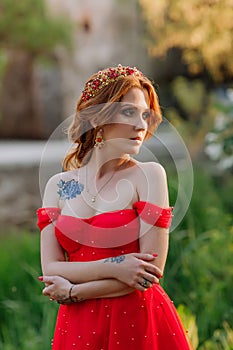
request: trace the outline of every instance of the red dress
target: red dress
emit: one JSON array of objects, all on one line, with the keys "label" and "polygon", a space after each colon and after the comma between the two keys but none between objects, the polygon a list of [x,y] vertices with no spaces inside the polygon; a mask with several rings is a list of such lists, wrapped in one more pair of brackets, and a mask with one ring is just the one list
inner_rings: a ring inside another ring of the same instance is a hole
[{"label": "red dress", "polygon": [[[60,305],[56,325],[52,349],[57,350],[176,350],[188,350],[193,349],[187,339],[185,331],[173,304],[160,285],[157,284],[143,292],[137,290],[127,295],[119,297],[94,299],[66,305]],[[139,242],[140,218],[149,223],[161,227],[169,227],[171,219],[171,208],[162,209],[150,203],[139,201],[134,204],[132,209],[119,210],[100,214],[87,219],[83,219],[61,214],[60,208],[38,208],[38,225],[41,230],[50,223],[54,221],[56,238],[67,254],[69,261],[91,261],[139,251]]]}]

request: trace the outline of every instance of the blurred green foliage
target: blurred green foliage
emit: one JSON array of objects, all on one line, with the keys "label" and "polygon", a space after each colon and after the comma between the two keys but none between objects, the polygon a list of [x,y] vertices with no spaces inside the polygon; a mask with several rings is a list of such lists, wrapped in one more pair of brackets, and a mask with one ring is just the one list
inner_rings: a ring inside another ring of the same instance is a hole
[{"label": "blurred green foliage", "polygon": [[[222,197],[221,188],[216,186],[214,181],[207,172],[199,169],[195,169],[194,176],[194,189],[192,199],[187,213],[184,219],[177,229],[171,233],[169,254],[165,274],[164,287],[174,299],[176,305],[183,304],[187,307],[196,318],[200,346],[213,337],[216,329],[221,329],[224,334],[223,324],[233,325],[233,297],[232,293],[233,283],[233,232],[232,213]],[[176,194],[174,190],[171,194],[171,205],[175,202]],[[176,185],[172,183],[173,179],[169,179],[170,187],[174,189]],[[226,350],[223,344],[218,349]],[[202,349],[213,349],[209,347]]]},{"label": "blurred green foliage", "polygon": [[48,13],[44,0],[39,0],[35,1],[31,0],[23,0],[19,1],[15,0],[1,0],[0,9],[0,43],[2,48],[7,49],[18,49],[29,52],[35,55],[43,53],[51,52],[51,49],[57,45],[62,43],[68,45],[71,43],[70,39],[71,23],[63,18],[53,17]]},{"label": "blurred green foliage", "polygon": [[184,324],[187,331],[188,329],[188,335],[194,348],[195,349],[196,349],[199,343],[198,334],[198,330],[196,322],[196,317],[191,313],[189,309],[182,304],[180,304],[177,308],[178,313],[179,315],[182,320],[183,326]]},{"label": "blurred green foliage", "polygon": [[215,106],[217,113],[215,118],[213,127],[209,131],[206,136],[205,140],[206,144],[206,152],[209,156],[215,162],[217,167],[219,171],[223,171],[233,169],[233,88],[228,88],[226,92],[227,96],[223,96],[216,98],[215,102]]},{"label": "blurred green foliage", "polygon": [[193,160],[196,161],[207,156],[215,168],[215,173],[222,173],[233,168],[233,107],[232,88],[229,86],[226,88],[221,87],[215,90],[208,91],[203,81],[198,79],[190,80],[181,76],[177,76],[172,82],[168,88],[173,99],[173,105],[165,109],[164,114],[172,123],[177,129],[184,139]]},{"label": "blurred green foliage", "polygon": [[[40,107],[40,82],[37,86],[39,80],[36,73],[40,71],[39,65],[36,66],[37,60],[44,58],[52,63],[54,68],[57,68],[59,53],[60,48],[72,49],[72,24],[65,16],[61,17],[53,15],[49,12],[48,5],[45,0],[1,0],[0,7],[0,117],[0,136],[4,138],[23,138],[36,139],[45,137],[45,133],[41,121],[45,117],[41,114],[46,110],[45,102],[42,102],[43,108]],[[61,116],[54,115],[50,120],[55,120]],[[14,103],[12,106],[12,96],[14,96]],[[16,129],[15,125],[20,125]]]},{"label": "blurred green foliage", "polygon": [[50,303],[47,298],[41,296],[42,283],[38,281],[37,277],[41,274],[40,270],[39,243],[39,235],[31,234],[22,231],[18,232],[16,228],[14,231],[5,233],[1,232],[0,241],[0,277],[1,281],[0,288],[0,348],[3,350],[13,350],[17,349],[26,350],[32,350],[50,349],[57,307],[56,303]]},{"label": "blurred green foliage", "polygon": [[232,43],[233,29],[232,21],[233,13],[233,9],[232,2],[228,0],[165,0],[161,1],[145,0],[139,0],[147,28],[147,43],[149,54],[155,57],[166,56],[169,50],[176,48],[181,50],[183,60],[186,64],[190,73],[195,75],[207,70],[213,79],[217,81],[228,79],[233,76],[233,65],[232,61],[233,47]]},{"label": "blurred green foliage", "polygon": [[207,91],[203,81],[196,79],[191,81],[186,78],[181,76],[177,76],[170,85],[169,89],[170,93],[173,97],[173,105],[167,108],[164,112],[166,116],[178,130],[184,139],[193,160],[197,158],[204,149],[206,135],[214,123],[214,120],[217,114],[215,103],[216,98],[214,94]]},{"label": "blurred green foliage", "polygon": [[212,338],[204,343],[199,349],[200,350],[232,350],[233,348],[233,330],[225,321],[222,329],[217,329],[214,333]]},{"label": "blurred green foliage", "polygon": [[4,51],[0,51],[0,85],[2,81],[2,78],[5,68],[7,64],[7,56],[5,52]]}]

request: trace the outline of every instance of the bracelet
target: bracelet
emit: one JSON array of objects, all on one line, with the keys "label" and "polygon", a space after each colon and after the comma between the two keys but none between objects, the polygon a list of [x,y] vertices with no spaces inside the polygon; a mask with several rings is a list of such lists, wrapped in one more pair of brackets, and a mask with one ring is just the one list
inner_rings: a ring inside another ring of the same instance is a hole
[{"label": "bracelet", "polygon": [[71,302],[75,302],[75,298],[73,299],[71,294],[72,292],[72,290],[75,285],[73,284],[72,284],[69,290],[69,298]]},{"label": "bracelet", "polygon": [[84,298],[76,296],[72,297],[71,293],[72,294],[73,287],[76,285],[74,284],[72,285],[71,286],[69,290],[69,300],[74,303],[84,301],[82,300],[86,300]]}]

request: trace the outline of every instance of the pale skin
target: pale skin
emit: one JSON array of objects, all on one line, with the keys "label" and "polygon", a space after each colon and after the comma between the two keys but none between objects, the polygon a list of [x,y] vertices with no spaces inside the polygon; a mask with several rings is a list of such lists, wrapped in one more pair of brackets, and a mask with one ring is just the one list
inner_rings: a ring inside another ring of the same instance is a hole
[{"label": "pale skin", "polygon": [[[62,214],[86,218],[91,217],[99,213],[132,208],[133,203],[139,200],[153,203],[163,208],[169,207],[166,175],[164,170],[158,163],[141,163],[130,159],[129,155],[137,154],[145,137],[147,129],[148,108],[146,92],[137,88],[131,88],[122,99],[122,108],[116,118],[116,123],[102,126],[105,144],[101,149],[95,148],[87,165],[75,171],[70,171],[53,176],[47,184],[43,201],[43,207],[58,207],[62,209]],[[65,260],[64,253],[55,236],[53,223],[47,226],[41,231],[41,259],[43,275],[43,281],[46,285],[42,293],[50,298],[63,302],[68,299],[70,287],[74,284],[72,291],[72,298],[77,297],[79,301],[88,299],[114,297],[126,295],[136,290],[145,291],[146,288],[142,286],[144,279],[149,280],[147,288],[158,282],[162,276],[168,252],[168,229],[150,226],[141,220],[141,234],[139,240],[140,253],[133,253],[124,255],[120,262],[112,259],[105,259],[87,262],[69,262]],[[57,192],[57,185],[61,178],[66,181],[72,180],[75,176],[79,179],[86,179],[90,192],[96,194],[102,188],[96,199],[96,203],[92,203],[88,194],[84,191],[75,198],[68,200],[61,200]],[[157,254],[156,258],[153,254]]]}]

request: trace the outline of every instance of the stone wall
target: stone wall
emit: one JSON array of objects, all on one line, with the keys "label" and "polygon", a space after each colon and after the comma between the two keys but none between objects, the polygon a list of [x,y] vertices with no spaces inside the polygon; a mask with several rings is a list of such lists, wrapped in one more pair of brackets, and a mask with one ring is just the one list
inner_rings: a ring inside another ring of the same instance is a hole
[{"label": "stone wall", "polygon": [[[36,221],[37,223],[36,211],[42,204],[42,198],[44,186],[44,182],[41,186],[39,177],[40,173],[40,169],[39,164],[28,165],[23,163],[14,167],[8,167],[0,165],[0,234],[5,232],[7,233],[11,228],[32,230],[32,231],[37,230]],[[48,180],[50,176],[57,172],[57,167],[53,167],[53,163],[48,168],[46,178],[43,180]]]},{"label": "stone wall", "polygon": [[1,233],[8,232],[12,227],[28,229],[32,230],[36,229],[36,209],[41,205],[41,201],[38,178],[38,166],[33,166],[27,167],[23,166],[21,167],[13,168],[1,167],[0,178],[0,219]]},{"label": "stone wall", "polygon": [[22,228],[32,230],[37,229],[36,222],[36,209],[41,206],[42,202],[41,198],[44,190],[45,184],[52,175],[61,171],[61,161],[63,157],[63,150],[66,151],[66,144],[60,140],[55,140],[48,143],[41,141],[22,141],[0,142],[0,233],[5,231],[8,232],[9,228],[13,227],[18,229]]}]

